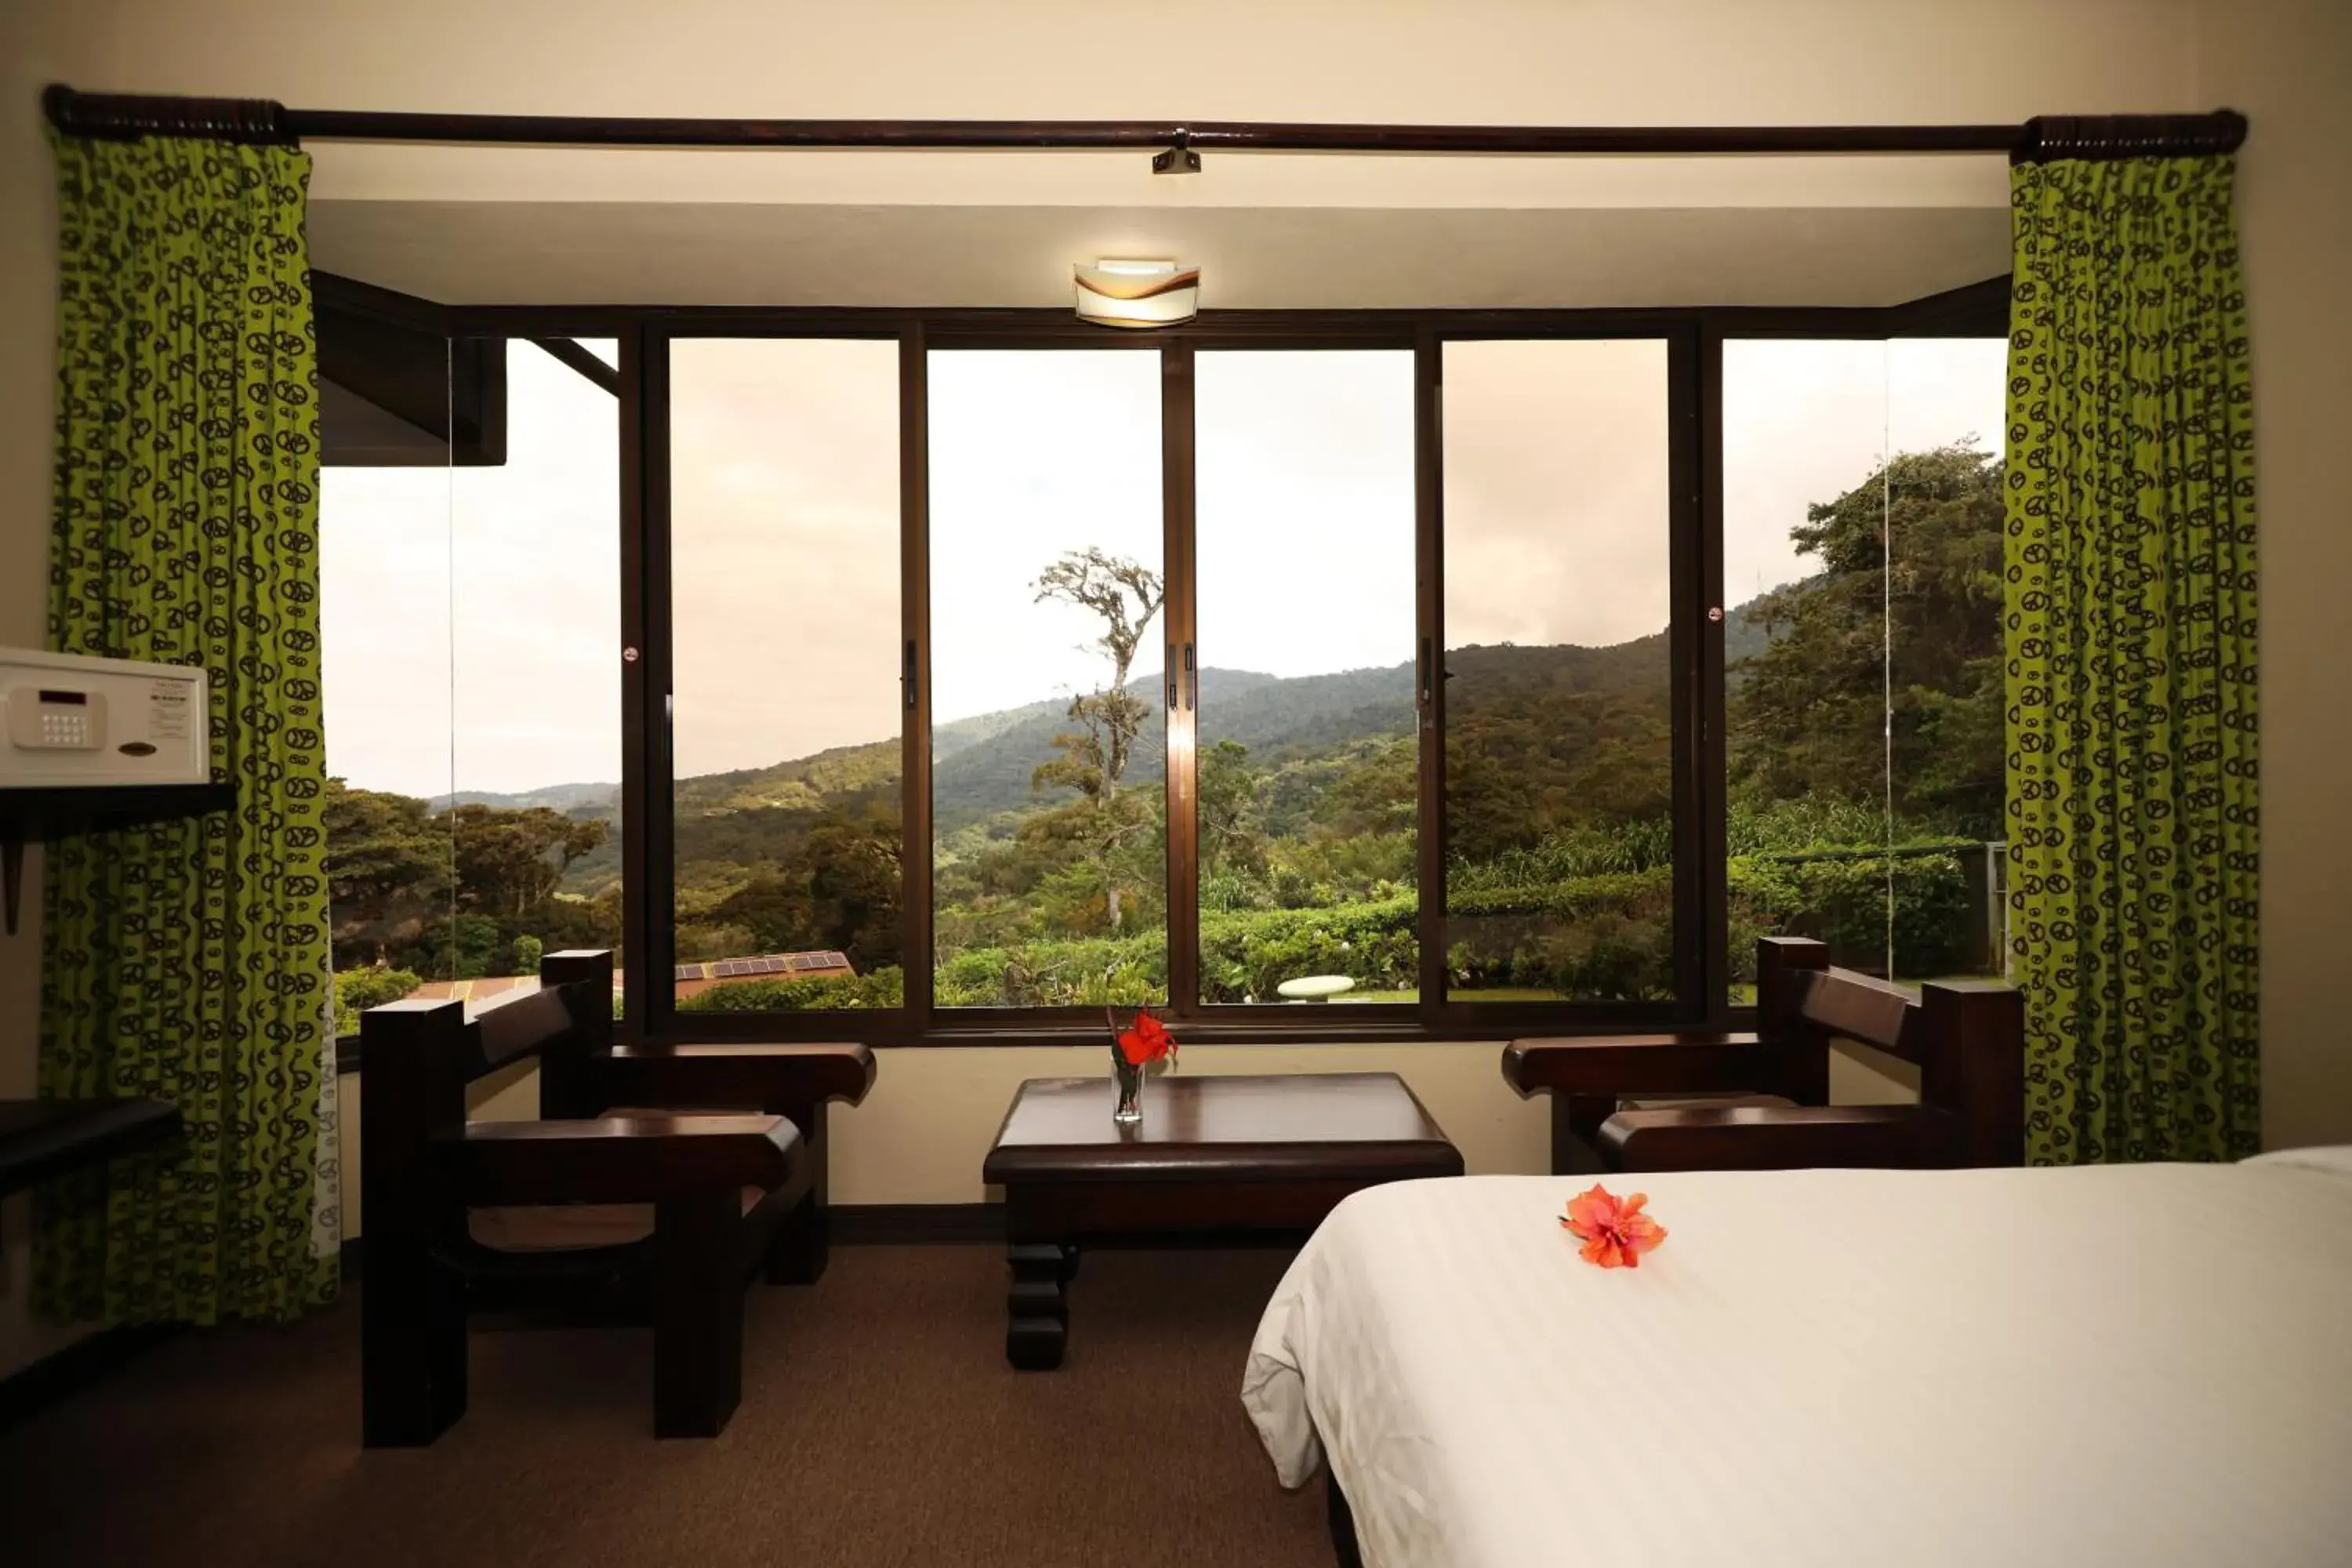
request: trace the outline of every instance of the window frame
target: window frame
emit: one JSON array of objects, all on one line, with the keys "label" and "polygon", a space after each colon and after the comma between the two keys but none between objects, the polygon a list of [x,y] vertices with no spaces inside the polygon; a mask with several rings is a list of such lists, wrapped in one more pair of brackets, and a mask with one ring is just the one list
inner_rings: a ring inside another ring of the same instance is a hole
[{"label": "window frame", "polygon": [[[1423,680],[1419,742],[1420,1002],[1406,1004],[1201,1004],[1198,999],[1197,835],[1192,806],[1192,712],[1168,716],[1169,1018],[1188,1043],[1435,1043],[1658,1028],[1734,1029],[1753,1015],[1728,1005],[1726,776],[1722,609],[1721,361],[1726,340],[2006,336],[2009,279],[2003,277],[1890,307],[1211,311],[1184,325],[1128,334],[1086,324],[1061,310],[563,306],[448,307],[451,337],[600,336],[620,343],[624,946],[625,1006],[619,1034],[632,1042],[855,1039],[878,1046],[1000,1046],[1098,1043],[1104,1025],[1086,1008],[938,1009],[932,1005],[928,374],[931,351],[1083,349],[1160,354],[1166,641],[1195,641],[1192,386],[1196,354],[1219,350],[1410,350],[1414,355],[1416,645],[1433,666],[1444,648],[1443,354],[1450,341],[1663,339],[1668,353],[1669,558],[1676,999],[1658,1004],[1462,1002],[1444,994],[1444,679]],[[643,979],[674,972],[674,771],[667,719],[671,668],[668,345],[688,337],[895,340],[899,349],[901,643],[916,694],[901,723],[904,1007],[887,1010],[680,1015],[671,987]]]}]

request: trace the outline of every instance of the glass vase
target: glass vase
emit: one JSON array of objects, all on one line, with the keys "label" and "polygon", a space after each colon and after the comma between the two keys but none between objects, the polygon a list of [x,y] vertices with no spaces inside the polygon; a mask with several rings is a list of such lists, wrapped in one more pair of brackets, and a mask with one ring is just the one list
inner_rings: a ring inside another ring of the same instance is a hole
[{"label": "glass vase", "polygon": [[1113,1059],[1115,1095],[1114,1123],[1124,1126],[1139,1124],[1142,1119],[1142,1100],[1147,1070],[1144,1065],[1131,1065],[1115,1051]]}]

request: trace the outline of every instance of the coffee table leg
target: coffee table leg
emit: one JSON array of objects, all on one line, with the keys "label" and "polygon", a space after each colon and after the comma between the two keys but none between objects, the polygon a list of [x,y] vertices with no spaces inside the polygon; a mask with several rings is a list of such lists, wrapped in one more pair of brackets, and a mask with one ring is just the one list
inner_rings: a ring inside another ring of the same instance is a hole
[{"label": "coffee table leg", "polygon": [[1007,1250],[1012,1277],[1008,1296],[1007,1359],[1014,1368],[1025,1371],[1053,1370],[1061,1364],[1066,1338],[1067,1310],[1065,1283],[1075,1264],[1076,1249],[1050,1243],[1013,1244]]}]

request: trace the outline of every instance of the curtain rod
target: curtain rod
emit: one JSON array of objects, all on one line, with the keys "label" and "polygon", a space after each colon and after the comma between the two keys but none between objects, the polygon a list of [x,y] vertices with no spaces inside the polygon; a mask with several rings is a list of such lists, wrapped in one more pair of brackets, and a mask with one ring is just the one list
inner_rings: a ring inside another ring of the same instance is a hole
[{"label": "curtain rod", "polygon": [[108,138],[155,135],[282,144],[327,140],[562,146],[835,149],[1160,150],[1154,167],[1180,171],[1198,168],[1199,151],[1530,155],[2003,153],[2014,162],[2234,153],[2246,134],[2246,118],[2227,109],[2206,114],[2036,117],[2019,125],[1684,127],[1556,127],[1292,123],[1251,121],[757,120],[455,114],[289,109],[275,100],[86,93],[58,84],[45,89],[43,104],[51,124],[67,135]]}]

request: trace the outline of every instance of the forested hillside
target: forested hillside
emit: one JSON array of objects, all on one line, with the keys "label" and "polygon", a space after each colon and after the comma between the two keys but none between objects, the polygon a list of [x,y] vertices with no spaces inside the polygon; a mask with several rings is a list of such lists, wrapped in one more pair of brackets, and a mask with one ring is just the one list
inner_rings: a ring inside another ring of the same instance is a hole
[{"label": "forested hillside", "polygon": [[[1810,513],[1794,538],[1818,570],[1727,616],[1734,953],[1766,929],[1831,935],[1856,963],[1885,952],[1887,887],[1895,887],[1896,967],[1923,973],[1959,963],[1971,884],[1957,857],[2000,827],[1999,463],[1965,448],[1906,455]],[[1610,647],[1472,646],[1447,654],[1448,972],[1463,992],[1643,1000],[1672,993],[1672,705],[1664,631]],[[942,1005],[1153,1001],[1164,991],[1164,757],[1158,673],[939,725],[934,737],[936,987]],[[1201,673],[1199,769],[1203,984],[1213,1000],[1259,997],[1300,973],[1348,973],[1367,994],[1408,995],[1416,983],[1416,745],[1411,665],[1292,679],[1210,668]],[[676,787],[678,948],[682,960],[812,947],[848,952],[861,980],[732,988],[716,1005],[886,1005],[898,994],[900,743],[895,737],[757,768],[679,780]],[[613,785],[581,784],[433,804],[336,787],[329,807],[339,969],[377,961],[421,973],[499,973],[544,943],[617,942],[619,858]]]}]

